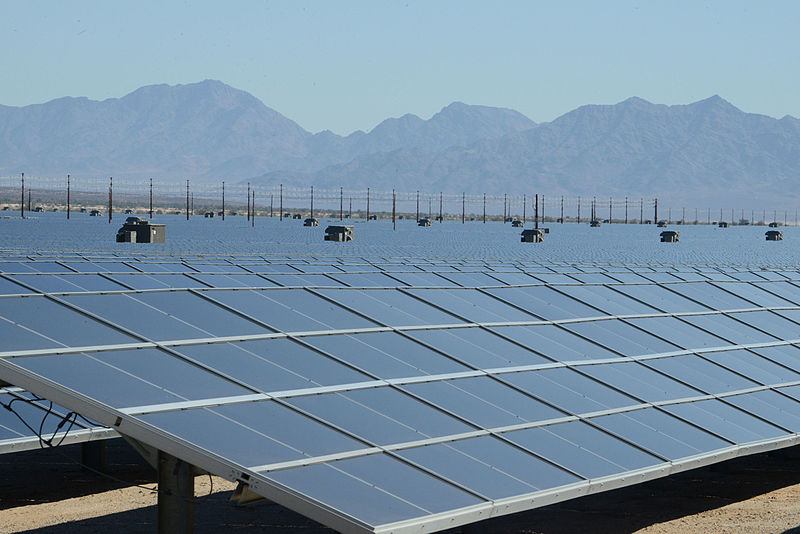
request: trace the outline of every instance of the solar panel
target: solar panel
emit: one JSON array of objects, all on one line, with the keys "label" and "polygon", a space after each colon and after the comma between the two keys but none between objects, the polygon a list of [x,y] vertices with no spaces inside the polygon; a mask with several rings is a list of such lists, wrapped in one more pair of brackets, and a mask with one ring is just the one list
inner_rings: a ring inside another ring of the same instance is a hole
[{"label": "solar panel", "polygon": [[[800,289],[786,278],[742,271],[715,283],[665,266],[657,277],[652,270],[594,264],[536,268],[511,261],[461,262],[462,272],[452,273],[458,262],[432,262],[417,272],[390,268],[407,262],[361,259],[341,270],[330,259],[294,270],[294,277],[324,277],[347,285],[307,283],[299,287],[271,287],[262,277],[278,282],[292,270],[287,265],[249,258],[238,269],[235,256],[219,261],[187,257],[180,263],[193,272],[186,276],[175,265],[117,257],[140,272],[105,270],[99,258],[69,258],[70,274],[51,260],[4,261],[1,279],[24,290],[0,296],[0,379],[57,402],[119,432],[228,479],[247,483],[253,491],[344,532],[431,532],[646,480],[740,455],[796,444],[800,439]],[[64,286],[62,280],[94,280],[99,276],[119,289]],[[148,287],[165,275],[181,282]],[[274,264],[277,275],[259,269]],[[360,262],[385,269],[361,269]]]}]

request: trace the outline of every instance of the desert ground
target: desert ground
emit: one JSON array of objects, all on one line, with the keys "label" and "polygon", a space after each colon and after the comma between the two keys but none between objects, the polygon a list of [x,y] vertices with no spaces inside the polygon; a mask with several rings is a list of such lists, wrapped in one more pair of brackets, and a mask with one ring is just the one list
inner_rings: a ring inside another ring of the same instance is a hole
[{"label": "desert ground", "polygon": [[[641,485],[629,487],[494,520],[484,525],[489,533],[548,534],[577,532],[663,534],[800,533],[800,461],[779,452],[742,458],[714,467],[703,468]],[[80,468],[80,445],[0,456],[0,533],[26,532],[43,534],[106,533],[124,534],[156,531],[156,514],[155,473],[123,440],[109,441],[107,452],[108,472],[114,479],[98,475]],[[228,501],[235,485],[217,477],[202,476],[196,479],[195,528],[196,533],[231,532],[246,534],[264,532],[303,534],[319,534],[333,532],[278,505],[267,503],[238,507]]]}]

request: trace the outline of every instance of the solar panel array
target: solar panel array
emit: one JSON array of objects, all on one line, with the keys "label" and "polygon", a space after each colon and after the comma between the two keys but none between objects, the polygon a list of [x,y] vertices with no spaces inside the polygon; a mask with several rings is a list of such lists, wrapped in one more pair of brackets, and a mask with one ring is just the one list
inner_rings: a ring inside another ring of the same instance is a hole
[{"label": "solar panel array", "polygon": [[800,271],[725,269],[715,266],[647,266],[543,264],[515,261],[453,261],[383,258],[137,257],[64,255],[0,259],[0,379],[51,399],[132,437],[227,478],[247,482],[254,491],[344,532],[433,531],[637,482],[736,456],[796,444],[800,434]]}]

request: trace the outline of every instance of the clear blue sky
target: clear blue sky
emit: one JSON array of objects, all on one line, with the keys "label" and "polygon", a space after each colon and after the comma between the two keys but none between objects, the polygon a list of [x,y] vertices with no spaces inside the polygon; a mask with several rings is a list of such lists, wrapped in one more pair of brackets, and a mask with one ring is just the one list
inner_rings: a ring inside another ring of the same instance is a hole
[{"label": "clear blue sky", "polygon": [[612,104],[634,95],[656,103],[684,104],[718,94],[746,112],[800,117],[800,2],[691,1],[521,1],[517,2],[425,1],[229,1],[0,1],[0,104],[18,106],[44,102],[62,96],[87,96],[93,99],[120,97],[143,85],[191,83],[211,77],[249,92],[310,131],[330,129],[343,135],[357,129],[369,130],[385,118],[412,112],[426,119],[452,101],[514,108],[538,122],[548,121],[584,103]]}]

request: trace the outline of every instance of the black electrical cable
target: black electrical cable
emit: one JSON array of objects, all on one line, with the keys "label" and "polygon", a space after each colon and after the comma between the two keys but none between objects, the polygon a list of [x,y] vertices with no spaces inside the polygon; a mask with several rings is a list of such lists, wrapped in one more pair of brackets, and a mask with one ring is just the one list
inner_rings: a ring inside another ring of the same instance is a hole
[{"label": "black electrical cable", "polygon": [[[62,417],[51,437],[47,439],[42,436],[44,425],[46,420],[52,412],[52,402],[48,401],[49,405],[40,424],[39,431],[35,430],[12,406],[15,401],[20,401],[42,409],[44,409],[35,403],[46,399],[41,398],[27,399],[20,397],[16,397],[7,403],[0,401],[1,406],[16,416],[32,433],[38,437],[41,448],[52,448],[58,454],[72,463],[80,465],[84,468],[98,475],[128,486],[145,490],[151,493],[161,493],[171,496],[171,492],[159,490],[157,486],[152,488],[132,483],[86,465],[56,450],[64,441],[79,417],[92,426],[100,426],[74,412],[70,412]],[[67,422],[71,423],[57,444],[53,444],[56,435]],[[210,496],[213,492],[213,479],[211,473],[208,473],[210,485],[210,490],[206,497]],[[186,502],[192,502],[188,498]]]},{"label": "black electrical cable", "polygon": [[14,410],[12,406],[14,402],[19,400],[23,400],[25,399],[14,398],[8,403],[0,402],[0,405],[18,418],[22,424],[30,430],[33,435],[38,435],[36,430],[32,427]]}]

